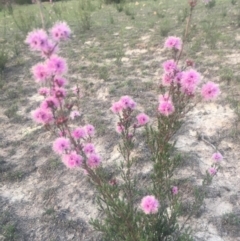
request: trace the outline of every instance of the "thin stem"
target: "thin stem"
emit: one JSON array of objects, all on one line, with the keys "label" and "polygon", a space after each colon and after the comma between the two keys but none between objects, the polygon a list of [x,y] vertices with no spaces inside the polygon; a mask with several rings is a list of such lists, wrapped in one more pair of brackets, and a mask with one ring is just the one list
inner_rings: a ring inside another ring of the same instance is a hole
[{"label": "thin stem", "polygon": [[44,18],[42,10],[42,4],[41,0],[37,0],[39,8],[42,25],[42,28],[45,29],[45,25]]},{"label": "thin stem", "polygon": [[190,13],[188,18],[187,21],[184,35],[182,43],[182,47],[180,51],[179,55],[176,62],[178,64],[179,61],[182,55],[185,42],[187,38],[189,32],[191,19],[192,19],[193,11],[194,7],[191,7],[190,9]]}]

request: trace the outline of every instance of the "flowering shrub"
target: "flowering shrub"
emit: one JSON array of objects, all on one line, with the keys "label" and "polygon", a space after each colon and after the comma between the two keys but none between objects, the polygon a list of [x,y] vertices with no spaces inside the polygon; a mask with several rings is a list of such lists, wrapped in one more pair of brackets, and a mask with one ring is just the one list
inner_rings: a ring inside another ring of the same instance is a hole
[{"label": "flowering shrub", "polygon": [[[57,55],[61,41],[66,41],[70,38],[71,30],[65,22],[58,22],[49,30],[49,34],[43,30],[39,29],[29,33],[25,41],[33,51],[40,53],[44,61],[32,67],[33,78],[41,86],[38,93],[43,96],[43,100],[39,107],[32,112],[32,118],[38,124],[44,125],[46,129],[53,132],[57,137],[53,142],[52,148],[55,153],[60,156],[63,163],[69,168],[83,168],[98,190],[98,203],[100,210],[104,212],[104,217],[100,220],[92,220],[91,223],[95,229],[103,233],[105,240],[153,241],[160,240],[192,240],[187,230],[178,225],[178,218],[181,214],[181,201],[179,187],[174,185],[173,175],[175,169],[182,163],[179,155],[174,154],[174,145],[168,143],[181,125],[181,119],[194,105],[195,101],[201,96],[204,101],[214,100],[220,93],[218,85],[212,82],[205,83],[201,87],[201,74],[195,70],[193,61],[189,60],[180,67],[180,62],[184,41],[174,36],[167,38],[164,47],[172,51],[172,59],[163,62],[163,74],[159,85],[161,92],[158,107],[156,105],[156,121],[144,113],[136,114],[138,104],[129,96],[122,96],[118,101],[113,103],[110,109],[118,118],[116,125],[116,130],[122,138],[118,147],[123,159],[119,168],[120,176],[108,180],[104,174],[104,170],[101,165],[102,159],[98,153],[92,141],[95,133],[94,127],[90,124],[73,126],[71,122],[77,118],[81,118],[78,102],[80,95],[80,90],[78,86],[73,88],[73,98],[67,98],[71,96],[66,87],[68,82],[64,75],[68,72],[67,60]],[[132,154],[139,129],[145,129],[146,144],[148,148],[149,159],[152,163],[153,170],[149,178],[147,187],[143,187],[137,181],[135,173],[136,160]],[[212,155],[213,165],[207,170],[202,186],[209,185],[221,166],[219,164],[223,157],[217,152]],[[192,210],[187,220],[197,211],[202,204],[205,194],[196,190]],[[190,1],[190,15],[187,27],[192,13],[197,1]]]}]

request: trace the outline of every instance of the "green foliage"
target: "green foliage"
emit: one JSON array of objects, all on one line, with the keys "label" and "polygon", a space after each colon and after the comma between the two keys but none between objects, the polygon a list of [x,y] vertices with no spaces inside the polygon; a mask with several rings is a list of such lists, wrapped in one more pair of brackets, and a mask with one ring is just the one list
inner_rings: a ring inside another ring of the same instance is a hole
[{"label": "green foliage", "polygon": [[38,21],[35,13],[34,12],[27,14],[27,15],[20,10],[18,12],[14,11],[13,10],[12,17],[12,18],[16,26],[22,33],[26,34],[33,29],[41,26],[40,22]]},{"label": "green foliage", "polygon": [[126,15],[131,17],[131,19],[135,19],[135,15],[134,8],[133,7],[129,5],[125,5],[124,7],[124,11]]},{"label": "green foliage", "polygon": [[16,235],[16,227],[14,225],[8,224],[10,225],[7,225],[3,227],[3,235],[5,236],[5,240],[7,241],[16,240],[17,236]]},{"label": "green foliage", "polygon": [[3,49],[1,49],[0,54],[0,72],[2,72],[5,68],[8,61],[8,53]]},{"label": "green foliage", "polygon": [[11,105],[8,109],[4,111],[4,114],[9,118],[11,118],[16,117],[18,109],[18,106],[16,104],[12,104],[14,105]]},{"label": "green foliage", "polygon": [[228,213],[224,215],[223,214],[222,221],[224,224],[228,224],[234,226],[236,226],[240,228],[240,215],[236,213]]},{"label": "green foliage", "polygon": [[118,4],[123,3],[126,1],[124,0],[104,0],[105,5],[106,4],[110,4],[114,3]]},{"label": "green foliage", "polygon": [[234,212],[224,214],[221,219],[222,229],[223,227],[224,232],[231,233],[231,236],[238,237],[239,237],[240,233],[240,214],[239,210]]},{"label": "green foliage", "polygon": [[79,22],[79,26],[84,30],[90,30],[91,26],[92,26],[91,13],[95,10],[95,6],[93,5],[91,1],[87,0],[79,0],[78,7],[76,11],[75,10],[75,15],[78,22]]},{"label": "green foliage", "polygon": [[209,9],[213,8],[213,6],[214,8],[216,4],[216,0],[210,0],[206,5],[205,3],[205,7]]},{"label": "green foliage", "polygon": [[171,29],[170,24],[168,20],[166,20],[162,22],[160,28],[160,34],[163,38],[164,37],[168,36],[168,32],[169,33]]},{"label": "green foliage", "polygon": [[180,23],[186,22],[185,21],[187,18],[189,14],[188,8],[186,7],[182,9],[177,16],[179,24]]},{"label": "green foliage", "polygon": [[236,23],[237,27],[240,27],[240,9],[238,9],[238,12],[236,16]]},{"label": "green foliage", "polygon": [[218,41],[219,41],[221,34],[221,33],[217,31],[216,23],[213,21],[206,20],[202,22],[202,28],[204,32],[205,41],[211,49],[216,49]]},{"label": "green foliage", "polygon": [[30,4],[33,2],[30,0],[14,0],[15,3],[21,5],[26,4]]},{"label": "green foliage", "polygon": [[232,81],[234,77],[234,73],[232,69],[230,68],[224,67],[226,68],[222,68],[220,72],[220,77],[222,81],[227,81],[227,83],[231,83],[229,82]]},{"label": "green foliage", "polygon": [[124,8],[124,3],[122,2],[118,4],[116,4],[116,8],[118,12],[122,12]]}]

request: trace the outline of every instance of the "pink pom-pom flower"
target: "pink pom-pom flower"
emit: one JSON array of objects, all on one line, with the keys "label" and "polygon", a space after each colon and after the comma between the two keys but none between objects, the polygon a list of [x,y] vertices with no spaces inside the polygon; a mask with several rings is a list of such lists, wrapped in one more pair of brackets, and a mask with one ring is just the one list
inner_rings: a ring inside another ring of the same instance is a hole
[{"label": "pink pom-pom flower", "polygon": [[193,69],[190,69],[190,70],[183,72],[182,71],[181,85],[184,87],[192,86],[196,86],[200,83],[200,79],[201,77],[199,73]]},{"label": "pink pom-pom flower", "polygon": [[70,149],[70,140],[68,138],[62,137],[60,137],[56,139],[53,143],[53,149],[55,153],[60,154],[60,155],[64,153],[65,151]]},{"label": "pink pom-pom flower", "polygon": [[145,113],[141,113],[136,116],[138,123],[139,127],[140,126],[146,125],[149,121],[149,115],[148,117]]},{"label": "pink pom-pom flower", "polygon": [[85,144],[83,149],[86,155],[93,154],[95,153],[95,148],[94,144],[91,143],[87,143]]},{"label": "pink pom-pom flower", "polygon": [[47,67],[49,71],[52,75],[62,75],[66,73],[68,69],[68,67],[65,59],[56,55],[52,55],[48,60],[46,63]]},{"label": "pink pom-pom flower", "polygon": [[73,138],[78,139],[86,137],[87,133],[86,135],[86,131],[84,127],[80,127],[76,128],[74,131],[73,129],[72,136]]},{"label": "pink pom-pom flower", "polygon": [[92,136],[90,137],[94,136],[95,132],[95,130],[94,126],[93,126],[90,124],[89,124],[84,127],[87,135]]},{"label": "pink pom-pom flower", "polygon": [[209,167],[208,173],[212,176],[216,175],[217,171],[216,168],[212,167],[210,169]]},{"label": "pink pom-pom flower", "polygon": [[124,109],[125,109],[129,108],[133,110],[134,108],[135,110],[136,104],[131,97],[127,96],[123,96],[121,97],[119,102],[122,104],[123,108]]},{"label": "pink pom-pom flower", "polygon": [[112,112],[116,114],[120,112],[120,110],[121,112],[123,108],[123,104],[119,101],[114,103],[113,103],[111,108],[110,108]]},{"label": "pink pom-pom flower", "polygon": [[48,96],[50,92],[49,88],[45,87],[41,87],[38,91],[39,94],[46,97],[47,96]]},{"label": "pink pom-pom flower", "polygon": [[87,164],[92,168],[95,168],[99,166],[101,162],[101,159],[99,155],[94,153],[90,155],[87,160]]},{"label": "pink pom-pom flower", "polygon": [[35,122],[41,124],[48,124],[52,122],[53,120],[53,116],[51,111],[47,109],[43,108],[37,108],[36,110],[32,111],[32,117]]},{"label": "pink pom-pom flower", "polygon": [[59,22],[55,24],[50,31],[51,36],[54,41],[58,42],[62,40],[66,40],[70,38],[71,32],[70,28],[67,24],[66,22]]},{"label": "pink pom-pom flower", "polygon": [[221,153],[217,152],[212,155],[212,159],[216,162],[221,162],[219,161],[223,160],[223,155],[222,157]]},{"label": "pink pom-pom flower", "polygon": [[145,196],[141,201],[141,205],[140,203],[141,208],[145,214],[154,214],[158,212],[159,206],[159,202],[155,197],[151,195],[152,196],[148,195],[150,196]]},{"label": "pink pom-pom flower", "polygon": [[174,112],[175,110],[175,109],[171,101],[164,101],[160,102],[160,103],[158,107],[158,111],[163,115],[168,116]]},{"label": "pink pom-pom flower", "polygon": [[178,193],[178,187],[177,186],[173,186],[171,190],[173,195],[177,195]]},{"label": "pink pom-pom flower", "polygon": [[201,94],[204,100],[212,100],[216,98],[220,93],[220,90],[218,85],[213,82],[209,82],[204,85],[203,86],[201,92]]},{"label": "pink pom-pom flower", "polygon": [[182,46],[182,40],[179,38],[174,36],[170,36],[170,38],[169,36],[165,42],[164,47],[166,48],[180,50]]},{"label": "pink pom-pom flower", "polygon": [[28,33],[27,37],[25,41],[26,45],[27,43],[33,51],[42,51],[47,46],[48,42],[48,37],[47,33],[43,30],[42,29],[38,29],[33,31],[29,33]]},{"label": "pink pom-pom flower", "polygon": [[46,109],[54,109],[58,108],[60,104],[58,99],[52,96],[47,97],[43,102],[42,101],[41,108]]},{"label": "pink pom-pom flower", "polygon": [[47,67],[44,63],[40,63],[36,64],[36,65],[32,67],[32,72],[34,77],[37,83],[38,82],[44,82],[49,78],[50,74],[50,73]]},{"label": "pink pom-pom flower", "polygon": [[168,73],[173,73],[176,69],[177,71],[177,66],[175,61],[173,60],[168,60],[164,62],[163,65],[164,71]]},{"label": "pink pom-pom flower", "polygon": [[70,152],[72,153],[63,155],[62,160],[63,162],[67,167],[71,169],[79,166],[82,164],[83,158],[79,155],[76,154],[76,152]]}]

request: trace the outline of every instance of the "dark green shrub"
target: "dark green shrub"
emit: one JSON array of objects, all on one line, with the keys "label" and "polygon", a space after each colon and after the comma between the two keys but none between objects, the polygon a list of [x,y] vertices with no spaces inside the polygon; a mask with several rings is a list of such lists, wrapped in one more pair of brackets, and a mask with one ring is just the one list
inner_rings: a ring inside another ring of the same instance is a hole
[{"label": "dark green shrub", "polygon": [[117,4],[122,3],[125,1],[123,0],[104,0],[105,5],[106,4],[110,4],[115,3]]},{"label": "dark green shrub", "polygon": [[215,0],[211,0],[207,3],[206,4],[205,6],[210,9],[211,8],[212,8],[216,5],[216,1]]},{"label": "dark green shrub", "polygon": [[32,2],[32,0],[15,0],[14,2],[17,4],[21,5],[26,4],[31,4]]},{"label": "dark green shrub", "polygon": [[0,72],[2,72],[5,68],[6,64],[8,61],[8,54],[3,50],[1,50],[0,53]]}]

